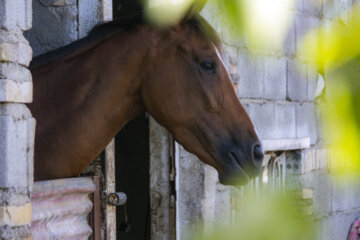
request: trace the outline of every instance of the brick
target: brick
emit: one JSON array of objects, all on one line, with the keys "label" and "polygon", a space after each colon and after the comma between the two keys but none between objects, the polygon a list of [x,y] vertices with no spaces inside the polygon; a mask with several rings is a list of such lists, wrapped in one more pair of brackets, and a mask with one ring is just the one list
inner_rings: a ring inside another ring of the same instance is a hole
[{"label": "brick", "polygon": [[312,144],[316,144],[317,140],[317,128],[315,114],[315,107],[313,103],[302,103],[296,105],[296,136],[297,138],[310,137],[310,143]]},{"label": "brick", "polygon": [[[309,32],[309,30],[313,29],[319,26],[320,25],[320,21],[317,17],[311,16],[301,15],[297,15],[295,18],[295,22],[296,34],[295,38],[296,48],[296,54],[301,57],[303,57],[301,51],[302,38]],[[317,43],[316,41],[312,43],[315,45],[314,48],[317,48],[318,42]]]},{"label": "brick", "polygon": [[321,81],[324,81],[321,79],[321,75],[314,69],[309,65],[307,67],[307,77],[308,87],[307,100],[310,101],[314,101],[316,97],[318,97],[321,93],[322,92],[321,85]]},{"label": "brick", "polygon": [[32,82],[27,82],[21,83],[10,80],[0,80],[0,102],[6,102],[27,103],[31,103],[33,98],[32,92],[33,86]]},{"label": "brick", "polygon": [[294,59],[295,60],[288,60],[287,65],[287,98],[292,101],[303,101],[307,100],[308,93],[307,72],[307,66],[298,60]]},{"label": "brick", "polygon": [[285,102],[256,101],[243,100],[242,102],[249,115],[258,131],[261,139],[277,139],[294,138],[296,137],[295,120],[295,108],[294,104]]},{"label": "brick", "polygon": [[250,57],[250,55],[243,54],[239,54],[238,59],[238,72],[239,76],[238,87],[238,96],[242,98],[262,98],[264,90],[264,75],[263,77],[264,62],[263,58],[258,56],[254,57]]},{"label": "brick", "polygon": [[13,239],[20,240],[33,240],[33,237],[31,236],[30,227],[27,225],[23,226],[15,227],[6,226],[0,227],[0,239],[9,240],[15,240]]},{"label": "brick", "polygon": [[0,188],[0,206],[19,206],[24,205],[29,202],[30,202],[30,196],[28,188],[24,187],[20,188],[19,187],[17,188]]},{"label": "brick", "polygon": [[[2,143],[0,146],[0,163],[2,167],[2,171],[0,173],[0,187],[28,187],[29,170],[33,166],[30,166],[28,152],[33,142],[29,142],[29,126],[35,125],[28,122],[30,121],[34,121],[29,110],[27,109],[25,105],[19,104],[2,104],[0,107],[0,142]],[[34,129],[30,130],[34,132]]]},{"label": "brick", "polygon": [[30,71],[26,68],[14,63],[0,63],[0,102],[15,102],[28,103],[32,101],[32,79]]},{"label": "brick", "polygon": [[0,206],[0,226],[5,226],[5,225],[13,227],[17,226],[21,226],[31,224],[32,208],[31,203],[28,203],[22,206]]},{"label": "brick", "polygon": [[303,0],[303,14],[308,15],[316,16],[316,17],[320,18],[322,14],[322,0]]},{"label": "brick", "polygon": [[31,0],[1,0],[0,3],[0,12],[2,13],[0,16],[0,27],[9,30],[13,30],[18,28],[22,30],[26,30],[30,28],[31,28],[32,16],[32,11]]},{"label": "brick", "polygon": [[335,175],[333,180],[335,184],[340,184],[342,185],[335,187],[337,188],[333,191],[332,202],[332,210],[338,212],[350,211],[353,209],[359,208],[360,188],[358,184],[350,177],[342,175]]},{"label": "brick", "polygon": [[314,216],[322,216],[330,214],[332,211],[332,193],[335,188],[334,187],[328,174],[324,173],[320,173],[317,171],[313,171],[303,176],[303,188],[309,188],[313,189],[313,212]]},{"label": "brick", "polygon": [[353,3],[352,0],[326,0],[328,1],[324,1],[323,12],[323,16],[325,19],[329,19],[334,20],[339,18],[339,17],[345,22],[347,22],[347,17],[346,10],[350,9]]},{"label": "brick", "polygon": [[32,80],[31,73],[28,69],[17,64],[11,63],[0,63],[0,82],[1,80],[1,79],[5,79],[12,80],[18,82],[31,82]]},{"label": "brick", "polygon": [[294,20],[289,29],[287,34],[285,38],[283,50],[286,55],[289,56],[294,56],[296,52],[295,47],[296,47],[295,43],[296,37],[296,29],[295,20]]},{"label": "brick", "polygon": [[264,67],[264,91],[263,98],[267,99],[282,100],[286,99],[286,81],[287,76],[286,71],[286,58],[266,57]]},{"label": "brick", "polygon": [[312,199],[313,195],[313,189],[305,188],[303,188],[301,193],[302,193],[301,197],[303,198],[301,199]]},{"label": "brick", "polygon": [[296,10],[302,13],[304,9],[304,0],[296,0],[296,4],[295,7],[296,5]]}]

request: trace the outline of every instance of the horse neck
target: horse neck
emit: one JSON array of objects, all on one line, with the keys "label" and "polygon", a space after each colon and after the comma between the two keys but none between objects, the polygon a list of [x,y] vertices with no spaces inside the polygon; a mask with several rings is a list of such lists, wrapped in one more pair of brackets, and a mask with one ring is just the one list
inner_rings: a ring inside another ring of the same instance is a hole
[{"label": "horse neck", "polygon": [[[46,179],[75,176],[79,174],[104,149],[106,145],[127,122],[144,110],[141,103],[140,88],[143,76],[141,70],[146,58],[149,45],[145,42],[149,39],[144,28],[136,32],[126,33],[120,33],[100,43],[91,49],[67,59],[65,56],[51,64],[32,69],[34,80],[34,102],[29,106],[38,122],[36,136],[35,159],[35,174],[37,179]],[[51,163],[47,160],[52,157]]]}]

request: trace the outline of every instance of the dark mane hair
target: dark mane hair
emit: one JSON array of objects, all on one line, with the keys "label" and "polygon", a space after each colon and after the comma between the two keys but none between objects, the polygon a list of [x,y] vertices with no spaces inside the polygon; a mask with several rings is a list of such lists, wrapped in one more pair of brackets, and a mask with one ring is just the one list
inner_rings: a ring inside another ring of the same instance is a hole
[{"label": "dark mane hair", "polygon": [[[38,56],[33,59],[29,67],[34,67],[41,64],[55,59],[65,54],[70,53],[76,50],[81,47],[88,45],[89,47],[97,44],[101,41],[110,37],[120,32],[127,32],[136,31],[138,26],[144,24],[148,24],[145,19],[143,12],[134,16],[130,17],[115,19],[115,20],[96,25],[89,33],[87,36],[68,45],[61,47],[57,49]],[[217,33],[211,25],[199,14],[194,14],[190,19],[185,20],[181,23],[183,26],[187,25],[200,37],[205,40],[211,41],[215,46],[220,47],[221,43]]]}]

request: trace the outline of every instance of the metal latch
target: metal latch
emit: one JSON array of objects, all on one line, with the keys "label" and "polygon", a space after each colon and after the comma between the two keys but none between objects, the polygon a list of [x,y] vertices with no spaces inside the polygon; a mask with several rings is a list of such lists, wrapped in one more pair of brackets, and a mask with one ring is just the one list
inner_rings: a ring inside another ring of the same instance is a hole
[{"label": "metal latch", "polygon": [[115,206],[119,206],[124,205],[127,201],[127,195],[123,192],[114,192],[116,193],[112,193],[108,194],[107,200],[108,204]]}]

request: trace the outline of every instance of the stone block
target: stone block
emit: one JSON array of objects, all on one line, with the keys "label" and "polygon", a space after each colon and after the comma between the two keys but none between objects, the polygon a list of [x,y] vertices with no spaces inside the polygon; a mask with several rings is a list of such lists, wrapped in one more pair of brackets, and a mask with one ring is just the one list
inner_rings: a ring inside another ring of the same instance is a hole
[{"label": "stone block", "polygon": [[302,196],[301,194],[302,199],[312,199],[313,195],[313,189],[305,188],[303,188],[301,192]]},{"label": "stone block", "polygon": [[316,97],[317,97],[322,94],[323,86],[321,90],[321,81],[323,81],[323,79],[321,79],[321,75],[314,69],[309,65],[307,67],[307,81],[308,85],[307,90],[308,88],[307,99],[309,101],[314,101]]},{"label": "stone block", "polygon": [[25,105],[19,104],[2,104],[0,107],[0,142],[2,143],[0,146],[0,163],[2,167],[2,171],[0,173],[0,187],[8,188],[13,187],[27,187],[29,178],[29,169],[32,168],[29,157],[30,145],[34,142],[29,142],[29,138],[33,137],[28,135],[28,134],[35,131],[35,129],[29,129],[29,126],[34,127],[34,123],[32,124],[28,121],[34,121],[30,112]]},{"label": "stone block", "polygon": [[30,202],[29,189],[25,187],[19,188],[20,187],[16,188],[0,188],[0,206],[19,206],[24,205]]},{"label": "stone block", "polygon": [[276,139],[295,138],[296,136],[295,111],[295,107],[293,103],[283,102],[259,101],[244,100],[240,102],[242,102],[249,115],[258,131],[259,135],[261,139]]},{"label": "stone block", "polygon": [[296,45],[295,46],[296,34],[296,29],[295,20],[294,20],[289,29],[287,34],[285,38],[284,45],[284,50],[285,55],[290,56],[290,57],[295,56],[296,50],[295,51]]},{"label": "stone block", "polygon": [[0,62],[11,62],[18,63],[24,66],[28,66],[32,58],[32,50],[30,46],[26,43],[20,43],[22,42],[16,43],[12,43],[2,42],[4,43],[0,43]]},{"label": "stone block", "polygon": [[24,83],[25,82],[31,82],[32,80],[31,73],[28,69],[17,64],[11,63],[0,63],[0,79],[6,79]]},{"label": "stone block", "polygon": [[[301,15],[297,15],[295,18],[295,22],[296,34],[295,38],[296,48],[296,55],[303,57],[304,57],[301,51],[302,38],[312,29],[319,26],[320,22],[319,18],[312,16]],[[313,42],[315,48],[317,48],[318,44],[317,40],[316,42]]]},{"label": "stone block", "polygon": [[304,7],[304,0],[296,0],[296,5],[295,6],[297,11],[301,12],[302,14]]},{"label": "stone block", "polygon": [[330,176],[325,172],[313,171],[303,175],[302,178],[303,188],[308,188],[313,189],[313,213],[315,217],[324,216],[329,215],[332,211],[332,194],[334,187],[331,180]]},{"label": "stone block", "polygon": [[252,57],[247,54],[239,54],[238,59],[238,73],[239,77],[238,86],[238,96],[241,98],[262,98],[264,91],[264,78],[263,73],[264,65],[264,61],[263,57],[255,56],[257,57]]},{"label": "stone block", "polygon": [[25,226],[15,227],[6,226],[0,227],[0,239],[9,240],[15,240],[13,239],[20,240],[34,240],[32,236],[31,237],[30,227],[26,225]]},{"label": "stone block", "polygon": [[22,206],[0,206],[0,227],[5,225],[8,226],[14,227],[26,225],[31,224],[32,208],[31,203],[28,203]]},{"label": "stone block", "polygon": [[293,101],[306,101],[308,98],[308,93],[307,72],[307,66],[303,63],[296,59],[292,59],[294,60],[288,60],[287,65],[287,99]]},{"label": "stone block", "polygon": [[303,0],[303,14],[308,15],[314,16],[320,18],[322,14],[322,2],[324,1],[318,0]]},{"label": "stone block", "polygon": [[286,63],[286,59],[282,57],[281,58],[273,57],[265,57],[264,70],[264,93],[262,98],[268,99],[281,100],[286,100],[286,84],[287,86],[286,80],[287,76]]},{"label": "stone block", "polygon": [[6,102],[27,103],[31,103],[33,95],[32,94],[32,90],[33,86],[32,82],[29,82],[21,83],[10,80],[1,80],[0,78],[0,102]]},{"label": "stone block", "polygon": [[2,13],[0,16],[0,27],[9,30],[13,30],[18,28],[22,30],[26,30],[31,28],[32,16],[32,0],[0,0],[0,12]]},{"label": "stone block", "polygon": [[315,113],[315,107],[313,103],[300,103],[296,105],[296,136],[297,138],[310,137],[310,143],[312,144],[316,144],[317,140],[317,129]]},{"label": "stone block", "polygon": [[347,20],[348,17],[346,11],[350,9],[353,4],[353,1],[351,0],[328,0],[323,2],[323,16],[325,19],[329,19],[334,20],[339,18],[346,23],[348,19]]},{"label": "stone block", "polygon": [[359,203],[360,193],[360,187],[358,183],[354,182],[354,179],[351,178],[343,175],[336,175],[331,177],[335,178],[333,179],[333,183],[335,186],[332,197],[332,210],[336,212],[348,212],[352,210],[353,209],[358,209],[360,205]]},{"label": "stone block", "polygon": [[15,102],[28,103],[32,101],[32,80],[30,71],[26,68],[14,63],[0,63],[0,102]]},{"label": "stone block", "polygon": [[42,54],[49,51],[71,43],[79,38],[78,31],[78,23],[77,19],[78,15],[78,9],[76,5],[57,6],[53,6],[47,7],[43,5],[38,1],[34,1],[33,6],[34,15],[33,20],[33,28],[30,30],[24,33],[25,37],[29,40],[30,44],[33,49],[34,55],[35,56]]}]

